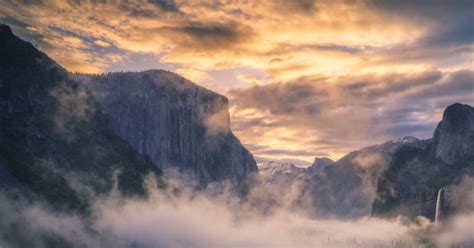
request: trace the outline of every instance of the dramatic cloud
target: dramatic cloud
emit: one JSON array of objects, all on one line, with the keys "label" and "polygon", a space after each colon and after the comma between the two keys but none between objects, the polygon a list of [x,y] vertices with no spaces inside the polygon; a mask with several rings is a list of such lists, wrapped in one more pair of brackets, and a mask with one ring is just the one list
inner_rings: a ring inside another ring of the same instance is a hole
[{"label": "dramatic cloud", "polygon": [[[448,79],[449,75],[471,69],[474,57],[473,2],[464,0],[444,1],[440,0],[394,1],[359,0],[352,1],[272,0],[267,1],[181,0],[81,1],[46,0],[37,1],[4,0],[0,2],[0,21],[10,25],[23,38],[30,41],[71,71],[95,73],[104,71],[137,70],[160,68],[176,72],[191,80],[224,94],[235,89],[232,95],[241,102],[233,106],[231,120],[245,144],[260,148],[251,151],[263,159],[285,159],[311,161],[310,156],[301,152],[337,157],[345,152],[374,141],[406,134],[419,134],[423,136],[432,129],[442,108],[455,101],[471,102],[468,94],[473,76],[459,76]],[[261,150],[273,151],[287,149],[286,155],[276,156]],[[437,99],[421,103],[416,99]]]},{"label": "dramatic cloud", "polygon": [[431,71],[409,74],[386,74],[381,76],[369,74],[364,76],[327,78],[302,78],[296,81],[255,86],[244,90],[231,91],[232,114],[234,114],[233,129],[243,141],[263,162],[265,157],[284,158],[293,158],[303,160],[309,165],[315,156],[327,156],[338,157],[355,148],[383,142],[389,139],[410,135],[425,138],[431,137],[445,107],[455,102],[473,104],[474,72],[465,70],[448,73],[438,71]]},{"label": "dramatic cloud", "polygon": [[[113,70],[115,63],[128,57],[127,52],[159,54],[163,55],[155,64],[168,63],[176,64],[176,70],[205,83],[213,75],[208,71],[218,68],[237,69],[246,66],[270,73],[272,78],[286,80],[317,74],[327,75],[372,71],[414,68],[427,68],[431,65],[424,59],[433,48],[448,45],[459,53],[468,54],[472,40],[469,11],[473,5],[463,0],[448,4],[419,1],[415,4],[405,3],[395,4],[366,1],[313,1],[309,0],[289,1],[228,2],[220,1],[171,1],[167,0],[149,1],[136,0],[125,3],[113,1],[37,1],[25,2],[9,0],[1,3],[0,19],[11,25],[25,37],[32,40],[71,70],[86,71]],[[406,58],[398,54],[400,50],[413,53],[410,57],[419,57],[417,61],[410,62],[410,66],[395,62]],[[66,49],[77,58],[61,57],[59,50]],[[444,17],[441,23],[439,15]]]}]

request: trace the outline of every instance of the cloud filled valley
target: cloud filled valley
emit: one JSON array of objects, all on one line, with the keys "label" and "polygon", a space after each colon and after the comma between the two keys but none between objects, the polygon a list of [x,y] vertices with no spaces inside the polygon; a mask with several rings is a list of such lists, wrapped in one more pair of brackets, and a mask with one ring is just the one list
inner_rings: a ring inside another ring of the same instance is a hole
[{"label": "cloud filled valley", "polygon": [[[348,220],[328,218],[312,219],[300,212],[274,207],[269,211],[254,203],[261,197],[256,193],[247,201],[242,201],[231,194],[225,193],[211,197],[209,192],[199,192],[180,186],[180,193],[150,188],[150,196],[146,199],[127,198],[114,193],[110,195],[97,198],[89,216],[75,215],[53,211],[43,204],[33,204],[12,199],[2,195],[2,204],[0,210],[0,234],[2,247],[22,247],[32,245],[36,247],[60,247],[64,245],[74,247],[316,247],[420,247],[420,245],[438,245],[444,247],[455,244],[472,245],[473,241],[470,224],[474,221],[474,215],[470,213],[457,216],[440,229],[426,218],[420,218],[415,221],[410,221],[401,217],[392,219],[383,219],[366,217],[353,220]],[[22,232],[14,234],[15,228],[21,228]],[[174,183],[175,188],[180,183]]]},{"label": "cloud filled valley", "polygon": [[292,1],[156,0],[103,1],[75,0],[0,0],[0,248],[65,248],[69,247],[168,248],[326,247],[331,248],[463,248],[474,247],[474,87],[472,19],[474,4],[468,1],[331,1],[296,0]]}]

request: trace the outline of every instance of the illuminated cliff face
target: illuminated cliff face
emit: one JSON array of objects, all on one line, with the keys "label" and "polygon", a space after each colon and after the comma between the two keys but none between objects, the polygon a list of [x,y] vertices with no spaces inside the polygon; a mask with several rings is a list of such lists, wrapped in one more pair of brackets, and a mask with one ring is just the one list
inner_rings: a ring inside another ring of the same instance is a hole
[{"label": "illuminated cliff face", "polygon": [[197,85],[173,73],[165,71],[152,70],[143,72],[131,73],[115,73],[98,76],[77,75],[77,79],[89,88],[101,106],[101,110],[110,117],[112,130],[118,135],[128,142],[141,153],[148,155],[155,164],[162,169],[176,169],[182,172],[189,173],[199,186],[204,186],[208,183],[228,180],[232,183],[242,184],[247,176],[257,172],[256,164],[252,156],[240,143],[230,129],[230,124],[227,98]]}]

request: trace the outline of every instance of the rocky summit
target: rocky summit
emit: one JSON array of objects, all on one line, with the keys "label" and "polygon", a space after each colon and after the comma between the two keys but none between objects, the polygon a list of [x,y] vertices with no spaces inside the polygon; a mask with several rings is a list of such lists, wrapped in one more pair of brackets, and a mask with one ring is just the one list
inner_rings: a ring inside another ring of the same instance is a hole
[{"label": "rocky summit", "polygon": [[245,149],[231,131],[227,98],[197,85],[172,72],[160,70],[150,70],[141,72],[112,73],[101,75],[75,75],[75,78],[88,88],[99,103],[102,111],[111,119],[110,127],[113,132],[131,144],[137,151],[150,157],[156,166],[164,170],[174,169],[191,175],[195,180],[197,185],[203,187],[212,182],[228,181],[238,185],[243,184],[248,176],[258,172],[256,164],[251,153]]},{"label": "rocky summit", "polygon": [[307,168],[308,173],[313,174],[318,173],[324,170],[325,168],[334,163],[335,162],[331,159],[326,157],[315,157],[315,158],[312,165],[311,166]]},{"label": "rocky summit", "polygon": [[456,103],[446,108],[444,112],[442,121],[439,124],[434,134],[432,147],[430,151],[433,156],[449,164],[453,164],[463,160],[474,160],[474,109],[468,105]]}]

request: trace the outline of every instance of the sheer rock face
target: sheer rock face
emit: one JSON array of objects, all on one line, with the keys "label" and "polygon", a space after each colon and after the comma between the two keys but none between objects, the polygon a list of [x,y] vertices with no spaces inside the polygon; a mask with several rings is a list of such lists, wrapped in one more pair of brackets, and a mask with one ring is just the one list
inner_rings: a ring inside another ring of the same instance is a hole
[{"label": "sheer rock face", "polygon": [[156,166],[165,170],[170,168],[189,173],[196,179],[199,186],[204,186],[210,182],[226,180],[239,184],[243,182],[248,175],[258,171],[252,155],[245,149],[230,130],[230,124],[227,98],[197,85],[173,73],[160,70],[152,70],[136,73],[115,73],[97,76],[83,75],[75,75],[77,79],[89,88],[101,106],[101,110],[111,118],[111,129],[141,153],[149,156]]},{"label": "sheer rock face", "polygon": [[372,208],[373,216],[392,217],[402,215],[414,218],[420,215],[434,220],[435,214],[437,193],[442,188],[446,188],[447,204],[447,211],[452,213],[460,211],[465,208],[467,199],[471,199],[465,188],[459,185],[466,184],[465,180],[472,181],[474,174],[474,162],[472,150],[474,146],[473,133],[473,127],[474,109],[467,105],[455,104],[448,107],[445,111],[442,120],[435,131],[433,139],[429,140],[424,146],[416,147],[410,147],[404,146],[397,150],[393,157],[388,170],[383,173],[378,182],[377,195]]},{"label": "sheer rock face", "polygon": [[435,157],[449,164],[452,164],[464,159],[474,159],[474,108],[467,105],[458,104],[450,105],[444,112],[443,119],[439,124],[434,134],[434,143],[431,151]]},{"label": "sheer rock face", "polygon": [[143,185],[145,177],[151,173],[157,176],[161,175],[161,171],[155,167],[150,160],[142,156],[118,136],[109,131],[105,117],[97,110],[97,106],[87,89],[70,78],[68,72],[30,44],[20,39],[13,34],[8,26],[0,25],[0,177],[2,190],[8,190],[20,184],[57,208],[83,211],[88,207],[89,193],[96,194],[110,192],[116,184],[118,190],[124,194],[139,195],[145,194],[146,190]]}]

